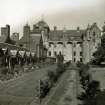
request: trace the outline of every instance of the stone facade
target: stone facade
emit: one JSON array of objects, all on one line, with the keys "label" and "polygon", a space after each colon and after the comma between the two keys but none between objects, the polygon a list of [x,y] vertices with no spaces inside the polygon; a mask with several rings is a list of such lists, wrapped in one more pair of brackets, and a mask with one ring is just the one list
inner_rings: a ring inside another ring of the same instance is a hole
[{"label": "stone facade", "polygon": [[11,44],[15,44],[15,40],[14,42],[10,37],[10,25],[7,24],[5,27],[1,27],[1,31],[0,42],[5,43]]},{"label": "stone facade", "polygon": [[97,25],[96,23],[95,23],[90,26],[88,25],[87,29],[85,30],[80,30],[78,26],[76,30],[55,30],[55,29],[50,31],[49,35],[48,44],[48,49],[47,56],[52,58],[54,57],[55,59],[57,54],[58,55],[61,51],[61,53],[64,57],[65,62],[69,61],[73,62],[77,62],[78,61],[86,63],[90,61],[92,58],[92,56],[94,52],[97,48],[98,46],[101,42],[101,31]]},{"label": "stone facade", "polygon": [[81,45],[82,47],[82,42],[74,41],[69,42],[71,41],[58,42],[60,41],[51,42],[50,40],[47,54],[48,57],[51,57],[54,58],[52,57],[56,58],[56,57],[60,52],[64,57],[65,62],[67,61],[78,62],[76,61],[81,61],[82,63],[82,49]]},{"label": "stone facade", "polygon": [[101,43],[101,31],[95,22],[94,25],[93,23],[90,27],[89,24],[86,30],[86,34],[84,35],[83,42],[83,59],[84,63],[90,62],[89,61],[92,59],[93,55],[92,57],[93,53],[97,50],[97,48]]},{"label": "stone facade", "polygon": [[[56,57],[60,52],[64,57],[65,62],[69,61],[73,62],[77,62],[78,61],[86,63],[90,61],[92,57],[93,52],[95,51],[97,47],[101,42],[101,32],[96,23],[92,24],[93,25],[88,25],[88,27],[86,29],[82,30],[78,27],[74,30],[66,30],[66,28],[65,28],[62,30],[58,30],[56,26],[55,25],[53,30],[50,30],[50,29],[47,23],[43,20],[42,20],[37,23],[33,25],[33,29],[31,30],[29,25],[24,26],[24,31],[23,36],[20,41],[23,43],[24,47],[29,48],[29,49],[34,51],[39,57],[44,54],[49,58],[55,58],[56,60]],[[46,53],[45,54],[44,49],[46,49]]]},{"label": "stone facade", "polygon": [[35,52],[37,57],[40,58],[46,56],[46,52],[45,54],[46,50],[46,48],[44,46],[46,38],[47,40],[46,35],[48,35],[49,28],[47,24],[43,21],[42,20],[37,23],[33,25],[33,29],[30,29],[30,27],[27,23],[24,27],[23,30],[23,36],[19,41],[19,43],[23,45],[23,47],[24,47],[33,52]]}]

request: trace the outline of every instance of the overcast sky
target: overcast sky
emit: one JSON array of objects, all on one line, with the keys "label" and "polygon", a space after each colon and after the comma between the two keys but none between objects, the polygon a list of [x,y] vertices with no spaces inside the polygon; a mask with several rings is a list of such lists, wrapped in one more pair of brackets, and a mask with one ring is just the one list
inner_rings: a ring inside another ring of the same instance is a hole
[{"label": "overcast sky", "polygon": [[77,28],[75,27],[79,26],[82,28],[86,28],[86,27],[88,23],[92,24],[93,22],[97,22],[97,23],[100,27],[102,26],[104,21],[105,21],[105,0],[0,0],[0,27],[5,26],[5,24],[10,24],[11,26],[11,31],[14,32],[14,31],[19,32],[22,36],[22,30],[24,25],[28,22],[31,26],[40,20],[43,14],[43,16],[45,21],[48,23],[51,28],[55,25],[60,29],[64,27],[64,26],[68,29]]}]

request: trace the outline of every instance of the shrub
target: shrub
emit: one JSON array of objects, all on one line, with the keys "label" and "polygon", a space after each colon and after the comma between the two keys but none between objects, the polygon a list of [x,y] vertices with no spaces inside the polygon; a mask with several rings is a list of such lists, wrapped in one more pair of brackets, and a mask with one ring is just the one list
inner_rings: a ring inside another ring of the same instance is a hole
[{"label": "shrub", "polygon": [[49,92],[53,85],[58,79],[65,70],[63,63],[60,67],[60,65],[56,67],[58,68],[57,69],[53,71],[48,71],[47,74],[47,78],[44,79],[43,77],[43,80],[40,80],[40,99],[43,99],[47,94]]},{"label": "shrub", "polygon": [[79,75],[82,77],[84,77],[88,75],[89,65],[87,64],[82,64],[79,69]]},{"label": "shrub", "polygon": [[83,63],[79,61],[76,63],[77,67],[80,67],[84,64]]},{"label": "shrub", "polygon": [[6,74],[8,73],[8,69],[6,67],[2,67],[1,70],[1,74],[7,75]]},{"label": "shrub", "polygon": [[55,72],[53,71],[48,71],[48,74],[47,74],[49,78],[49,79],[52,83],[55,82],[56,78],[56,70]]},{"label": "shrub", "polygon": [[78,67],[80,67],[79,72],[80,78],[80,82],[82,86],[83,90],[84,88],[84,92],[82,92],[80,96],[76,97],[84,103],[81,105],[96,105],[96,100],[95,99],[97,95],[100,91],[100,85],[99,81],[91,80],[90,81],[91,77],[90,78],[91,75],[89,73],[89,65],[87,64],[82,64],[78,63]]},{"label": "shrub", "polygon": [[46,78],[46,80],[41,80],[40,83],[40,99],[44,98],[46,96],[50,89],[49,86],[49,82]]}]

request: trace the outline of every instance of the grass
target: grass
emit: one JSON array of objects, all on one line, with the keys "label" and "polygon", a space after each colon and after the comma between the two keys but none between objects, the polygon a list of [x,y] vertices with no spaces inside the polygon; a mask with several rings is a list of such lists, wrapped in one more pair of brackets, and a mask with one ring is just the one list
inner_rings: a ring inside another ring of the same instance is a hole
[{"label": "grass", "polygon": [[91,67],[90,70],[92,74],[92,79],[94,80],[98,80],[100,83],[100,87],[101,89],[105,89],[105,67],[101,68],[102,67]]},{"label": "grass", "polygon": [[22,98],[14,96],[11,96],[7,95],[9,96],[5,95],[7,96],[2,97],[4,96],[1,97],[0,95],[0,105],[28,105],[26,104],[30,102],[30,100],[33,100],[33,98],[29,97],[20,97]]},{"label": "grass", "polygon": [[1,83],[0,92],[0,105],[30,105],[28,104],[31,100],[32,102],[33,97],[34,99],[37,93],[36,87],[38,86],[38,82],[37,82],[39,79],[44,77],[47,71],[47,70],[52,69],[52,70],[56,69],[56,65],[51,65],[50,67],[40,68],[39,70],[35,70],[35,72],[33,69],[33,72],[28,73],[12,81],[8,81],[8,82],[3,84],[3,86]]}]

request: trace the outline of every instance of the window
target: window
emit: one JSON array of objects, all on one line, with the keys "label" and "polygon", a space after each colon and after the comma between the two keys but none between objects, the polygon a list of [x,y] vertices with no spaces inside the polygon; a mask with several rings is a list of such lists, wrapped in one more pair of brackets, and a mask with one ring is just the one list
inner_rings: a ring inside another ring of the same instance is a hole
[{"label": "window", "polygon": [[76,59],[74,57],[74,62],[76,62]]},{"label": "window", "polygon": [[80,58],[80,62],[82,62],[82,58]]},{"label": "window", "polygon": [[51,51],[49,51],[49,56],[51,56]]},{"label": "window", "polygon": [[57,54],[55,50],[54,54],[56,57]]},{"label": "window", "polygon": [[80,56],[82,56],[82,50],[80,53]]},{"label": "window", "polygon": [[60,56],[62,54],[60,50],[59,52]]},{"label": "window", "polygon": [[94,38],[96,34],[95,33],[94,31],[93,34]]},{"label": "window", "polygon": [[76,52],[74,50],[74,56],[76,56]]}]

